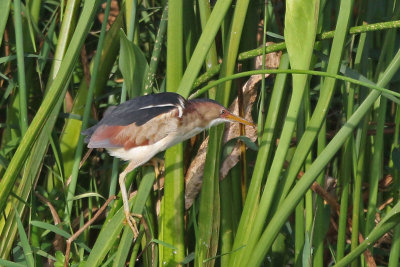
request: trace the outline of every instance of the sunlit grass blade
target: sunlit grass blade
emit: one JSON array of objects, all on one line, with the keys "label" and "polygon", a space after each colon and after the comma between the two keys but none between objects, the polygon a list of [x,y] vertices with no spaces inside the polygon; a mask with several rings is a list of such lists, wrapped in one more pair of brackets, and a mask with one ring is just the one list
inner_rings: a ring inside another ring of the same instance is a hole
[{"label": "sunlit grass blade", "polygon": [[[161,240],[170,244],[178,249],[174,251],[167,247],[159,246],[160,258],[159,265],[167,264],[169,267],[175,265],[185,257],[184,230],[184,221],[183,217],[184,207],[184,188],[183,165],[183,148],[182,144],[178,144],[166,150],[165,157],[165,167],[166,171],[164,189],[164,197],[162,201],[160,232]],[[167,91],[176,92],[182,78],[184,58],[183,19],[183,4],[182,0],[175,0],[168,3],[168,17],[167,40],[167,66],[166,73],[167,77],[166,86]]]},{"label": "sunlit grass blade", "polygon": [[11,2],[12,2],[11,0],[7,0],[5,1],[1,1],[0,6],[0,7],[3,12],[3,16],[1,16],[0,21],[0,46],[1,46],[3,39],[3,34],[5,30],[6,25],[9,13],[10,13]]}]

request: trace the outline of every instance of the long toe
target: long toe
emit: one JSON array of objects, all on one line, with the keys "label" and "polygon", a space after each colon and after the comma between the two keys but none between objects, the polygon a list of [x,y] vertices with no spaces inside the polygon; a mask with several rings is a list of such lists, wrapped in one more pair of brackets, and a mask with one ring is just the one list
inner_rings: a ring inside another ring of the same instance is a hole
[{"label": "long toe", "polygon": [[129,213],[125,213],[126,220],[134,235],[134,237],[135,241],[138,236],[139,234],[139,232],[137,228],[137,224],[135,220],[132,215],[128,212]]}]

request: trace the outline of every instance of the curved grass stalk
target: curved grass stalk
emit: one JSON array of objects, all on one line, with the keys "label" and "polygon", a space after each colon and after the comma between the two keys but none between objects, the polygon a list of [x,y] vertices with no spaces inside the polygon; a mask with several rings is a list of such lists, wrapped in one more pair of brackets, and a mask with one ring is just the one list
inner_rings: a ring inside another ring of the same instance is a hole
[{"label": "curved grass stalk", "polygon": [[[352,27],[349,30],[349,34],[357,34],[375,31],[382,30],[391,29],[400,27],[400,20],[396,21],[387,22],[372,24],[368,24],[360,26]],[[193,87],[195,88],[208,81],[214,76],[220,72],[221,65],[217,65],[212,68],[197,78],[193,83]],[[258,48],[256,49],[240,53],[238,57],[238,61],[242,61],[246,60],[262,55],[264,50],[263,48]],[[265,48],[265,53],[269,53],[286,50],[286,44],[283,42],[270,45]],[[330,31],[317,36],[317,40],[324,40],[329,39],[334,37],[334,31]]]},{"label": "curved grass stalk", "polygon": [[[199,96],[207,91],[211,88],[216,86],[229,80],[260,74],[280,74],[284,73],[291,74],[303,74],[334,78],[340,80],[348,82],[364,87],[373,89],[382,93],[388,96],[392,96],[400,98],[400,93],[391,90],[375,84],[371,82],[369,83],[354,79],[346,76],[319,71],[306,70],[288,69],[265,69],[267,70],[262,70],[248,71],[235,74],[223,78],[215,81],[202,88],[198,90],[189,97],[189,99],[193,99]],[[394,99],[398,101],[400,99]]]},{"label": "curved grass stalk", "polygon": [[[357,34],[376,31],[396,28],[400,28],[400,20],[395,20],[397,21],[384,22],[372,24],[367,24],[360,26],[350,27],[348,33],[351,34]],[[244,52],[239,55],[238,60],[240,61],[252,58],[258,56],[262,55],[264,49],[258,48],[253,50]],[[280,43],[274,44],[266,48],[266,53],[269,53],[279,51],[286,49],[286,44],[284,42]],[[330,39],[334,37],[335,31],[330,31],[317,35],[316,40],[325,40]]]}]

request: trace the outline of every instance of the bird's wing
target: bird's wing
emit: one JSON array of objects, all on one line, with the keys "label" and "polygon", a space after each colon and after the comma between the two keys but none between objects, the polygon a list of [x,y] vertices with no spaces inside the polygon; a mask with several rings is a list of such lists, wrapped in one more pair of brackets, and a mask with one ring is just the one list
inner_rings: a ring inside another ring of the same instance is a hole
[{"label": "bird's wing", "polygon": [[86,139],[89,148],[110,148],[123,147],[127,150],[131,148],[155,143],[168,135],[177,131],[177,127],[179,123],[179,119],[182,115],[185,103],[181,96],[175,94],[165,93],[163,98],[158,97],[151,99],[147,97],[141,97],[137,99],[145,99],[139,103],[135,99],[130,101],[130,105],[125,103],[115,108],[108,114],[96,125],[82,133],[89,135]]},{"label": "bird's wing", "polygon": [[109,125],[129,125],[134,123],[138,126],[142,125],[161,114],[177,109],[183,112],[187,101],[181,96],[179,94],[166,92],[158,94],[142,96],[125,102],[115,108],[103,117],[103,119],[98,123]]},{"label": "bird's wing", "polygon": [[169,112],[161,114],[142,125],[138,126],[134,123],[125,126],[115,125],[100,125],[92,135],[91,135],[88,147],[93,148],[115,148],[122,147],[126,150],[139,146],[154,144],[164,138],[168,135],[177,131],[177,127],[179,123],[178,110],[176,109]]}]

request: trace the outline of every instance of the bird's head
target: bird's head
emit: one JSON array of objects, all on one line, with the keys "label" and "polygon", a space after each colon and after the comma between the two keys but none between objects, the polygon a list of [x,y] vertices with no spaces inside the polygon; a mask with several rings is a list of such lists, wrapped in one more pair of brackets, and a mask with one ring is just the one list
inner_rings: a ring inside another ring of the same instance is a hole
[{"label": "bird's head", "polygon": [[230,112],[224,107],[215,101],[208,99],[197,99],[195,100],[191,100],[191,103],[194,107],[196,111],[202,118],[205,124],[209,127],[225,122],[236,122],[241,123],[247,125],[254,126],[254,124],[238,116],[234,115]]}]

